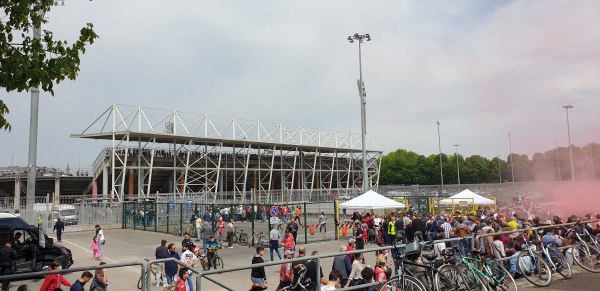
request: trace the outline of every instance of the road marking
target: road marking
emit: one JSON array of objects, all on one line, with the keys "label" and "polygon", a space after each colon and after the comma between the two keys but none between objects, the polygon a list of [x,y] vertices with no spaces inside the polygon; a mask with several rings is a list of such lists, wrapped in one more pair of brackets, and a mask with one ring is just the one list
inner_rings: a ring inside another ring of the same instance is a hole
[{"label": "road marking", "polygon": [[[92,254],[92,251],[89,249],[79,245],[70,241],[66,240],[63,239],[62,242],[66,242],[78,248],[83,250],[87,253]],[[114,263],[122,263],[120,262],[109,258],[105,256],[104,256],[102,260],[103,261],[108,261]],[[138,272],[141,270],[136,268],[141,268],[138,266],[128,266],[125,268],[128,268],[133,271]]]}]

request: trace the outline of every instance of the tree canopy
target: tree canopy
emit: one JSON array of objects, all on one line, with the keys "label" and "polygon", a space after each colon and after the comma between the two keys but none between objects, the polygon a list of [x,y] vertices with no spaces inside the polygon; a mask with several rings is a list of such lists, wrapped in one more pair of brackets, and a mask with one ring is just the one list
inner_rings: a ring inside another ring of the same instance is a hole
[{"label": "tree canopy", "polygon": [[[20,92],[39,87],[43,90],[54,95],[53,86],[66,79],[75,80],[80,69],[80,55],[84,53],[87,45],[91,45],[98,36],[93,30],[93,25],[89,23],[81,29],[79,38],[70,44],[65,40],[55,40],[52,31],[42,30],[40,38],[33,38],[33,32],[36,27],[41,27],[48,22],[43,16],[55,6],[55,0],[6,0],[0,2],[0,6],[4,14],[0,22],[0,86],[8,92],[16,91]],[[11,126],[5,116],[9,113],[9,108],[0,98],[0,129],[10,130]]]},{"label": "tree canopy", "polygon": [[[442,163],[444,184],[458,184],[457,165],[457,158],[460,169],[460,179],[462,184],[496,183],[501,182],[512,182],[512,173],[514,168],[514,182],[570,180],[572,176],[571,169],[569,147],[555,149],[541,153],[535,153],[530,160],[526,154],[515,154],[507,156],[505,160],[496,157],[490,160],[479,155],[475,155],[465,158],[461,155],[454,154],[450,156],[442,154]],[[409,184],[433,185],[440,184],[440,164],[439,155],[434,154],[427,157],[404,149],[399,149],[382,157],[381,162],[380,184],[385,185]],[[600,145],[593,143],[580,148],[573,145],[573,156],[576,180],[600,179]]]}]

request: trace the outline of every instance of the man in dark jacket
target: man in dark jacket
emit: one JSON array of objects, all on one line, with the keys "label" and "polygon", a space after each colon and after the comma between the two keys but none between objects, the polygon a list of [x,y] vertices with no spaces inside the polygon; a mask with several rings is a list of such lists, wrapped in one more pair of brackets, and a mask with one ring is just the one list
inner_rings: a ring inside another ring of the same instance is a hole
[{"label": "man in dark jacket", "polygon": [[416,238],[418,237],[422,242],[424,239],[423,234],[425,231],[425,224],[421,218],[419,217],[414,217],[416,218],[412,220],[412,230],[414,234],[414,237]]},{"label": "man in dark jacket", "polygon": [[72,285],[69,290],[72,291],[84,291],[84,287],[86,283],[90,281],[93,277],[93,275],[88,271],[84,271],[79,279],[74,283]]},{"label": "man in dark jacket", "polygon": [[53,228],[54,231],[56,231],[57,241],[60,242],[62,241],[62,233],[64,230],[64,222],[60,219],[62,218],[57,218],[57,220]]},{"label": "man in dark jacket", "polygon": [[[259,285],[263,286],[267,284],[267,279],[265,269],[264,267],[253,267],[251,270],[251,279],[252,283],[257,284],[261,284]],[[262,257],[264,254],[264,248],[260,246],[256,248],[256,254],[252,259],[252,264],[257,264],[264,263],[264,261]]]},{"label": "man in dark jacket", "polygon": [[332,269],[338,271],[341,275],[340,286],[345,287],[348,281],[348,277],[351,272],[352,267],[352,263],[349,258],[345,253],[347,248],[343,244],[339,248],[340,255],[334,257]]},{"label": "man in dark jacket", "polygon": [[[12,274],[12,262],[18,258],[16,251],[12,248],[10,243],[6,243],[4,248],[0,249],[0,275],[8,275]],[[9,285],[11,281],[5,280],[2,283],[2,290],[8,290]]]}]

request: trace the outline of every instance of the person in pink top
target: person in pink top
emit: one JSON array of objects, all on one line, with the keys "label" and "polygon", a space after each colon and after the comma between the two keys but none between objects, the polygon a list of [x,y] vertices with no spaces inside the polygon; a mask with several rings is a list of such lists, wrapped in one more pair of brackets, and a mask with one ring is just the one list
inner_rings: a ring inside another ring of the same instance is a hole
[{"label": "person in pink top", "polygon": [[97,235],[93,237],[91,245],[92,255],[92,260],[100,260],[101,256],[100,255],[99,244],[99,240]]}]

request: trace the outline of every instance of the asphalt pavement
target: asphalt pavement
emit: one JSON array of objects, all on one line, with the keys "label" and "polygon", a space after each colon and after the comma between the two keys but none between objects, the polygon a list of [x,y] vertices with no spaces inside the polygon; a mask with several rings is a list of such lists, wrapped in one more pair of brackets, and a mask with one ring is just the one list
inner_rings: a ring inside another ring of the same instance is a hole
[{"label": "asphalt pavement", "polygon": [[[114,263],[139,262],[144,259],[154,259],[154,250],[160,243],[161,239],[165,239],[170,243],[175,243],[179,253],[182,238],[166,234],[133,230],[110,229],[105,230],[106,244],[103,249],[104,261],[109,264]],[[517,280],[520,289],[525,291],[534,290],[600,290],[600,274],[592,274],[575,266],[573,277],[569,280],[565,280],[559,275],[553,277],[552,285],[544,288],[534,287],[523,279]],[[89,231],[63,233],[63,245],[71,249],[74,257],[74,267],[81,267],[97,265],[98,261],[91,260],[92,254],[90,246],[94,231]],[[140,277],[141,271],[139,265],[108,270],[109,290],[137,290],[137,283]],[[218,252],[224,261],[225,269],[232,267],[249,266],[255,253],[255,248],[244,246],[234,245],[234,249],[224,248]],[[215,280],[235,290],[248,290],[251,284],[250,279],[250,269],[241,271],[229,272],[210,276]],[[311,243],[303,246],[307,249],[307,254],[317,249],[320,254],[337,252],[340,245],[347,245],[346,240],[337,241],[332,240],[324,242]],[[266,268],[270,291],[279,283],[279,264]],[[29,285],[32,290],[39,290],[43,279],[12,282],[10,290],[16,290],[17,285],[25,283]],[[222,290],[224,289],[207,280],[202,280],[202,290]],[[333,258],[324,258],[321,263],[326,277],[331,267]],[[375,256],[372,252],[365,255],[368,264],[375,266]],[[81,273],[71,273],[64,276],[71,282],[77,280]],[[270,261],[270,256],[267,248],[264,257],[265,261]],[[153,285],[153,290],[163,290]],[[376,245],[367,245],[367,249],[371,247]],[[278,260],[276,254],[274,260]]]}]

